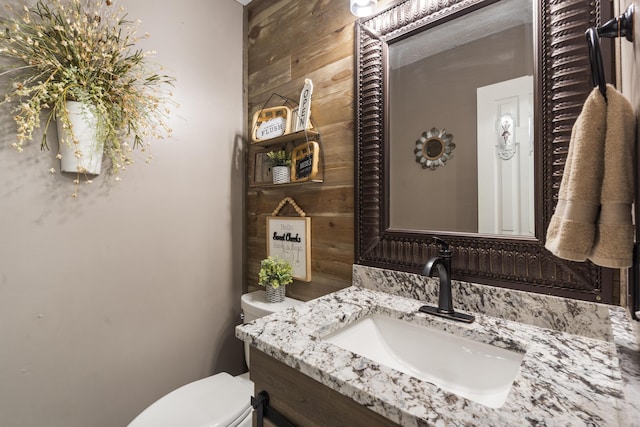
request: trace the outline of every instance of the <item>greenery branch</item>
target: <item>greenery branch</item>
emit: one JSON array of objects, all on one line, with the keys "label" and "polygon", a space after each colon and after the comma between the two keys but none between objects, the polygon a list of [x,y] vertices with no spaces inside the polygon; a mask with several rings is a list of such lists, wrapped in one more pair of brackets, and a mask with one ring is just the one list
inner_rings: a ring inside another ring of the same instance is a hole
[{"label": "greenery branch", "polygon": [[271,151],[267,153],[267,157],[269,160],[272,166],[290,166],[292,162],[291,158],[291,154],[284,150],[280,150],[278,151]]},{"label": "greenery branch", "polygon": [[282,286],[284,286],[293,282],[292,267],[289,262],[280,258],[269,256],[268,258],[261,260],[261,267],[259,271],[258,284],[261,286],[265,286],[269,285],[276,289]]}]

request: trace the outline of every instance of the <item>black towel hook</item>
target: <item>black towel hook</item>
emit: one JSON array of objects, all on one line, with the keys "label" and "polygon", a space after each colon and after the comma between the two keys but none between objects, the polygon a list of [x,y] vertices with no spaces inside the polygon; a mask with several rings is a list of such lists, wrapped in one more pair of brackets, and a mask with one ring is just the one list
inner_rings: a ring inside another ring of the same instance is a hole
[{"label": "black towel hook", "polygon": [[598,88],[602,95],[606,99],[606,82],[602,57],[600,48],[599,37],[613,38],[618,37],[624,37],[629,41],[633,42],[633,18],[635,9],[634,4],[630,4],[624,13],[619,16],[608,21],[600,27],[592,27],[587,29],[585,33],[589,50],[589,57],[591,69],[593,86]]},{"label": "black towel hook", "polygon": [[587,28],[586,35],[589,51],[589,57],[593,86],[598,88],[602,95],[606,99],[606,84],[604,68],[597,30],[595,27]]},{"label": "black towel hook", "polygon": [[598,35],[601,37],[613,38],[618,37],[625,37],[627,41],[633,42],[633,19],[635,8],[633,3],[627,7],[625,12],[619,16],[608,21],[597,29]]}]

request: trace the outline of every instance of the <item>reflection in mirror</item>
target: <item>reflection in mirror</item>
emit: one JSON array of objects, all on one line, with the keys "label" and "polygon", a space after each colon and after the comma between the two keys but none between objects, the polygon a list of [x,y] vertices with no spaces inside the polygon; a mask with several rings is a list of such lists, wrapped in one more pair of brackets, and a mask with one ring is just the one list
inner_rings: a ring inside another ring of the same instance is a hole
[{"label": "reflection in mirror", "polygon": [[444,145],[442,140],[438,138],[432,138],[428,140],[424,145],[425,149],[426,157],[431,160],[437,159],[443,154],[444,150]]},{"label": "reflection in mirror", "polygon": [[[392,229],[477,233],[496,235],[535,236],[534,193],[533,76],[534,72],[533,31],[533,13],[531,0],[511,0],[498,2],[466,14],[456,19],[390,43],[388,52],[389,152],[389,224]],[[455,134],[457,146],[454,160],[446,163],[437,161],[444,152],[444,145],[433,138],[415,141],[414,157],[407,148],[414,144],[416,134],[433,127],[441,129],[443,134]],[[433,173],[424,174],[423,169],[428,167]]]},{"label": "reflection in mirror", "polygon": [[439,158],[444,152],[444,145],[440,138],[432,138],[423,145],[427,148],[426,149],[427,158],[433,160]]},{"label": "reflection in mirror", "polygon": [[437,167],[446,165],[447,160],[453,157],[453,151],[456,145],[452,142],[453,136],[442,129],[433,128],[428,131],[423,133],[420,138],[416,141],[414,150],[415,160],[423,169],[427,169],[435,170]]}]

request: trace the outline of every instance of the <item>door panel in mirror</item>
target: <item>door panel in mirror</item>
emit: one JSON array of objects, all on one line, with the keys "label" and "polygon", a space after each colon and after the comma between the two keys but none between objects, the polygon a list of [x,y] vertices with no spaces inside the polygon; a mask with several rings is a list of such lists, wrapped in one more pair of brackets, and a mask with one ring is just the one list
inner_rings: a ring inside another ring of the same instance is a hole
[{"label": "door panel in mirror", "polygon": [[524,76],[482,87],[477,89],[477,131],[478,203],[478,232],[482,234],[524,236],[535,236],[534,157],[535,151],[533,130],[533,76]]}]

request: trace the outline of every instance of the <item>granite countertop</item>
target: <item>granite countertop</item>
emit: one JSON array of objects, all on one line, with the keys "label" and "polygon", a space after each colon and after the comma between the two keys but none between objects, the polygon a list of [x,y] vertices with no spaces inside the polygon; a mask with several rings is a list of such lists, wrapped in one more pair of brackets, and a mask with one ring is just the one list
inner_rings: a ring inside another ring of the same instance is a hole
[{"label": "granite countertop", "polygon": [[[435,283],[426,281],[427,301],[408,297],[396,289],[393,294],[377,290],[375,283],[383,283],[386,271],[373,269],[354,273],[354,281],[357,285],[308,302],[304,304],[237,327],[236,336],[310,377],[399,424],[409,426],[438,425],[476,425],[509,426],[519,425],[630,426],[640,422],[640,364],[637,339],[624,309],[582,302],[576,306],[569,300],[573,313],[551,313],[544,321],[558,325],[560,317],[589,315],[592,319],[608,315],[583,334],[565,331],[571,328],[544,327],[475,312],[476,321],[468,325],[417,312],[418,308],[431,300]],[[380,314],[427,326],[504,348],[526,352],[519,371],[504,405],[494,409],[448,392],[433,384],[407,375],[323,341],[322,337],[369,314]],[[454,301],[461,296],[460,290],[481,286],[474,291],[492,294],[483,285],[457,284],[454,288]],[[405,283],[404,292],[415,292],[414,278],[399,280]],[[501,289],[485,308],[497,309]],[[552,299],[544,302],[547,306],[562,302],[544,296]],[[510,300],[514,299],[513,291],[509,291]],[[524,312],[536,307],[533,303]],[[520,299],[527,295],[514,294]],[[567,326],[574,323],[565,319]]]}]

